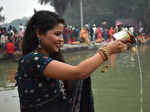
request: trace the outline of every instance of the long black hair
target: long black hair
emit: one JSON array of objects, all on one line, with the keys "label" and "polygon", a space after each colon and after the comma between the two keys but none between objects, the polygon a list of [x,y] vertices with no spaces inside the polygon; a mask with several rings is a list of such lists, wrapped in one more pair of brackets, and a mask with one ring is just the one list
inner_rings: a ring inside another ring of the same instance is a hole
[{"label": "long black hair", "polygon": [[46,34],[48,30],[50,30],[54,28],[54,27],[60,23],[64,24],[64,19],[63,19],[56,14],[56,13],[48,11],[43,11],[45,10],[36,12],[35,13],[28,22],[27,25],[26,29],[24,34],[23,41],[22,45],[23,55],[27,54],[33,51],[38,48],[38,44],[39,44],[38,38],[36,34],[37,30],[38,30],[40,34]]},{"label": "long black hair", "polygon": [[[38,37],[36,35],[36,31],[38,30],[40,34],[46,34],[48,30],[50,30],[54,28],[54,27],[60,23],[65,24],[64,20],[60,17],[56,13],[48,11],[37,11],[39,12],[35,12],[35,13],[28,22],[27,25],[26,29],[24,34],[23,41],[22,45],[23,55],[25,55],[33,51],[38,48],[39,40],[38,42]],[[61,50],[58,50],[60,51],[49,55],[51,58],[62,62],[66,62],[65,61],[61,52]],[[70,92],[72,89],[72,82],[70,81],[63,81],[68,94],[70,94]]]}]

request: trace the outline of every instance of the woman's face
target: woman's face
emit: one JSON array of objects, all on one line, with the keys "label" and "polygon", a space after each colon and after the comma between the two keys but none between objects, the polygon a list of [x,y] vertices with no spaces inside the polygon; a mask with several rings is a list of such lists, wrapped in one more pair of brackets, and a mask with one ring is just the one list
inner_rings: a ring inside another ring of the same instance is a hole
[{"label": "woman's face", "polygon": [[58,24],[57,26],[50,30],[48,30],[48,32],[46,34],[42,35],[40,35],[42,49],[43,49],[49,53],[58,52],[61,46],[62,48],[63,44],[64,40],[63,42],[63,37],[64,25],[62,24]]}]

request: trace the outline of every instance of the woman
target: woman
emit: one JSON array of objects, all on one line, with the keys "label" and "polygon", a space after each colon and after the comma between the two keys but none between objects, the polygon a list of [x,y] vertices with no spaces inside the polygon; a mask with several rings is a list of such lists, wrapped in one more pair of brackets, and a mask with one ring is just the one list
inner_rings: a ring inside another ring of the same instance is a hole
[{"label": "woman", "polygon": [[[20,101],[21,112],[79,112],[81,107],[83,108],[81,102],[81,106],[78,102],[82,101],[81,94],[75,93],[76,98],[69,98],[72,91],[72,86],[68,80],[81,80],[89,77],[91,73],[95,71],[103,62],[107,60],[109,55],[116,53],[120,53],[122,50],[126,50],[127,46],[120,41],[116,41],[105,46],[99,49],[95,55],[83,61],[76,66],[74,66],[64,63],[61,53],[59,48],[63,46],[63,36],[62,38],[64,27],[64,20],[56,14],[52,12],[46,11],[39,11],[34,14],[28,22],[24,37],[22,46],[23,52],[23,57],[19,60],[19,64],[16,79],[17,82]],[[84,85],[84,81],[83,83],[77,84],[77,87],[79,84],[79,92],[83,90]],[[84,108],[88,108],[88,106]],[[68,81],[61,81],[66,80]]]},{"label": "woman", "polygon": [[8,39],[8,41],[6,45],[6,52],[9,60],[10,59],[14,59],[15,46],[12,40],[10,39]]},{"label": "woman", "polygon": [[108,33],[109,35],[109,41],[113,41],[114,40],[113,35],[115,32],[114,28],[112,27],[111,26]]},{"label": "woman", "polygon": [[101,43],[103,40],[101,29],[99,26],[96,31],[97,39],[96,38],[96,43]]},{"label": "woman", "polygon": [[86,27],[83,27],[80,32],[80,40],[84,40],[84,42],[88,45],[90,45],[90,42],[87,29]]}]

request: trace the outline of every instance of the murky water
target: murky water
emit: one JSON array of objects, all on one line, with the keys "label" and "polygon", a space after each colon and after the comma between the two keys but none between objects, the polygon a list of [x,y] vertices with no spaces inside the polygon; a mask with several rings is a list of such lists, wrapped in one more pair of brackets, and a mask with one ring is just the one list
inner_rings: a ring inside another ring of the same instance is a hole
[{"label": "murky water", "polygon": [[[114,64],[113,67],[109,67],[109,68],[105,70],[107,72],[103,73],[101,71],[103,67],[100,67],[96,72],[92,74],[92,82],[95,104],[95,108],[96,112],[140,112],[140,78],[138,64],[136,55],[132,56],[131,52],[127,53],[125,53],[117,55],[117,60]],[[17,88],[11,87],[13,83],[8,82],[8,78],[12,82],[13,82],[13,74],[17,66],[17,64],[13,62],[3,62],[0,62],[0,112],[19,112],[19,106],[18,97],[16,89]],[[143,97],[144,101],[143,106],[143,112],[150,112],[150,66],[149,68],[150,62],[150,46],[146,45],[147,46],[141,46],[139,50],[140,52],[140,56],[142,64],[143,80],[143,91],[144,89]],[[71,64],[77,64],[82,60],[93,55],[96,51],[84,51],[80,52],[77,52],[68,54],[64,54],[67,61]],[[108,62],[104,64],[108,66]],[[135,60],[134,62],[133,58],[133,56]]]}]

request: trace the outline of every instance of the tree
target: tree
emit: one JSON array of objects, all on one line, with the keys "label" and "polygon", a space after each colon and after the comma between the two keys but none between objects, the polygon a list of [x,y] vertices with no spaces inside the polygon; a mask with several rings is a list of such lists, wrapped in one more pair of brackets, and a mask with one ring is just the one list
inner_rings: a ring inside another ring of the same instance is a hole
[{"label": "tree", "polygon": [[3,22],[5,19],[5,17],[1,15],[1,13],[3,9],[2,5],[0,8],[0,22]]},{"label": "tree", "polygon": [[54,6],[54,7],[56,11],[57,12],[61,15],[63,15],[66,9],[68,4],[70,4],[68,3],[72,4],[77,0],[40,0],[38,1],[42,4],[48,4],[48,3],[53,6]]},{"label": "tree", "polygon": [[[110,22],[114,22],[116,19],[121,18],[132,18],[138,20],[139,20],[147,15],[150,10],[150,1],[148,0],[83,0],[84,21],[84,24],[88,22],[89,23],[93,24],[94,23],[98,23],[98,24],[105,20]],[[40,0],[38,1],[42,4],[47,4],[49,3],[54,6],[56,10],[59,14],[64,16],[65,20],[70,24],[79,24],[80,22],[80,0]],[[148,17],[147,19],[149,19]]]}]

